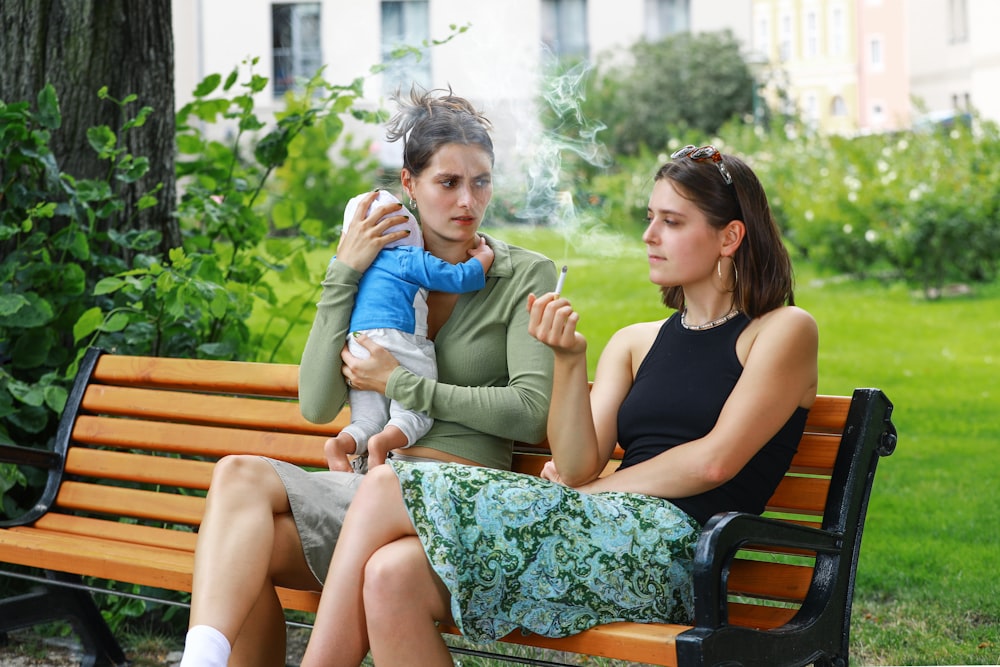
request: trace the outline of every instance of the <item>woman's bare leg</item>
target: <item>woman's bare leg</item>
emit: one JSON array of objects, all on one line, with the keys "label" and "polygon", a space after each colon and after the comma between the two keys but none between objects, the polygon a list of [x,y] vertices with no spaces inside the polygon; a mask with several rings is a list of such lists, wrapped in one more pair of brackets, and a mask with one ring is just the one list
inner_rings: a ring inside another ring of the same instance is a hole
[{"label": "woman's bare leg", "polygon": [[369,560],[365,572],[363,596],[373,659],[376,665],[404,665],[417,654],[422,666],[453,666],[453,660],[437,626],[438,621],[451,621],[449,592],[432,568],[418,538],[414,536],[400,539],[378,550]]},{"label": "woman's bare leg", "polygon": [[272,584],[268,581],[264,584],[256,601],[243,624],[234,644],[229,659],[229,667],[272,667],[285,665],[287,647],[285,621],[283,609]]},{"label": "woman's bare leg", "polygon": [[[222,633],[234,647],[233,664],[284,664],[284,623],[280,604],[272,591],[266,591],[276,582],[297,588],[316,590],[320,587],[306,564],[283,484],[271,464],[255,456],[229,456],[216,465],[196,548],[190,626],[208,625]],[[274,658],[280,647],[280,661],[270,662]]]},{"label": "woman's bare leg", "polygon": [[[368,589],[366,568],[372,555],[385,546],[414,536],[414,528],[403,503],[397,476],[388,466],[381,466],[369,472],[360,486],[348,512],[335,550],[313,630],[301,667],[324,667],[332,665],[359,665],[368,651],[369,639],[364,596]],[[411,609],[405,609],[392,623],[377,630],[379,642],[384,634],[394,634],[409,624]],[[407,664],[416,654],[411,647],[407,660],[400,663],[387,662],[382,664]],[[438,603],[441,608],[448,609],[448,604]]]}]

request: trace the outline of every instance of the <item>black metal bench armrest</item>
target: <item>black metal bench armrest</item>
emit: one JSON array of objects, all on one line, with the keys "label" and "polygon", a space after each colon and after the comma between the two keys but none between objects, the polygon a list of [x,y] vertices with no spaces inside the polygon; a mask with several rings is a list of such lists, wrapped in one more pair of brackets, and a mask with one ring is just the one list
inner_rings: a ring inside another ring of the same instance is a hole
[{"label": "black metal bench armrest", "polygon": [[30,524],[46,512],[52,501],[55,488],[50,492],[52,478],[61,476],[63,465],[63,456],[56,452],[14,445],[0,445],[0,463],[6,463],[36,467],[48,470],[50,484],[46,484],[46,489],[42,497],[34,506],[24,513],[16,517],[5,519],[0,518],[0,527],[4,528],[13,526]]},{"label": "black metal bench armrest", "polygon": [[0,444],[0,463],[10,463],[18,465],[26,465],[48,469],[54,469],[60,465],[61,457],[55,452],[13,445],[6,445]]},{"label": "black metal bench armrest", "polygon": [[693,576],[696,595],[694,623],[696,627],[716,629],[728,622],[727,580],[731,562],[739,549],[751,544],[786,547],[821,553],[838,553],[842,548],[842,536],[828,531],[745,513],[732,512],[716,515],[706,524],[696,548]]},{"label": "black metal bench armrest", "polygon": [[47,512],[54,502],[62,482],[66,456],[70,445],[74,424],[80,409],[83,397],[98,359],[103,351],[96,348],[90,348],[81,361],[78,372],[62,414],[55,439],[53,450],[44,450],[14,445],[0,445],[0,462],[36,467],[47,470],[48,479],[40,497],[30,509],[20,516],[8,519],[0,519],[0,528],[31,524]]}]

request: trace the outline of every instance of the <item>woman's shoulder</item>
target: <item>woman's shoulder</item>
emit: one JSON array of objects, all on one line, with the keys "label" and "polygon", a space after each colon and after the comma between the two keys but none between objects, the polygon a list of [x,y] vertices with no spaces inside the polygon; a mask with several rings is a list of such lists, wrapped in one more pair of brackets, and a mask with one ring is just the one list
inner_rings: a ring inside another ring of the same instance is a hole
[{"label": "woman's shoulder", "polygon": [[668,318],[658,320],[638,322],[627,325],[619,329],[614,335],[629,338],[637,336],[642,337],[653,335],[655,336]]},{"label": "woman's shoulder", "polygon": [[623,327],[611,335],[601,354],[601,358],[598,365],[598,374],[606,377],[610,374],[605,369],[619,369],[614,372],[627,373],[630,379],[635,377],[639,366],[654,343],[658,333],[666,320],[634,323]]},{"label": "woman's shoulder", "polygon": [[648,349],[652,344],[667,319],[662,319],[654,321],[639,322],[624,326],[616,331],[608,341],[608,346],[622,346],[634,351]]},{"label": "woman's shoulder", "polygon": [[782,306],[753,319],[746,329],[738,347],[744,350],[741,359],[751,350],[759,347],[759,343],[767,342],[767,349],[789,351],[795,349],[805,351],[815,351],[818,345],[819,332],[815,318],[808,311],[796,306]]},{"label": "woman's shoulder", "polygon": [[494,261],[488,276],[508,280],[510,289],[516,292],[541,294],[552,289],[556,283],[556,271],[554,262],[543,254],[512,245],[488,235],[483,234],[487,242],[494,251]]},{"label": "woman's shoulder", "polygon": [[546,263],[554,265],[553,261],[542,253],[509,243],[488,234],[482,233],[490,246],[496,254],[503,253],[508,254],[513,262],[518,263],[530,264],[535,263]]},{"label": "woman's shoulder", "polygon": [[800,331],[817,329],[816,319],[807,311],[799,306],[782,306],[765,313],[752,321],[763,330],[768,329],[775,329]]}]

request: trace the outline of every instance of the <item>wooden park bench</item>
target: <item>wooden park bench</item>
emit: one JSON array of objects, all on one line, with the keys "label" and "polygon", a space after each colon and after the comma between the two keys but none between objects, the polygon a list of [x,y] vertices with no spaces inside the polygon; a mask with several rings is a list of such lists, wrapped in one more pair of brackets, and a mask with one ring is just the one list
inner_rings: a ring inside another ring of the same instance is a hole
[{"label": "wooden park bench", "polygon": [[[3,574],[30,579],[34,587],[0,602],[0,633],[56,619],[70,619],[83,644],[86,664],[126,664],[126,657],[89,596],[98,580],[124,582],[162,591],[191,591],[194,544],[215,459],[229,453],[252,453],[284,459],[299,465],[324,468],[323,441],[346,424],[346,413],[326,426],[309,423],[300,416],[297,404],[297,365],[119,356],[91,349],[85,357],[65,409],[53,451],[0,446],[0,461],[46,469],[48,480],[39,500],[24,516],[0,521],[0,562],[19,567],[4,567]],[[893,451],[896,439],[890,401],[877,389],[857,389],[852,397],[820,396],[812,410],[792,469],[775,493],[764,517],[733,513],[712,518],[698,542],[695,572],[696,614],[693,626],[613,622],[561,640],[513,632],[505,642],[659,665],[847,665],[852,598],[862,530],[877,460]],[[536,475],[548,455],[543,447],[522,446],[515,455],[515,470]],[[285,609],[315,612],[318,594],[278,589]],[[546,652],[538,652],[544,659],[517,658],[535,664],[552,664]]]}]

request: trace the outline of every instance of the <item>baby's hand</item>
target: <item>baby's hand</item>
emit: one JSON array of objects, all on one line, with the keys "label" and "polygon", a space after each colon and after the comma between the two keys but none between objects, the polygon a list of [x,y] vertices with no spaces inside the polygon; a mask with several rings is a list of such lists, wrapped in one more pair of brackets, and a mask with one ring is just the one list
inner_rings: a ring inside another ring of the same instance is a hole
[{"label": "baby's hand", "polygon": [[495,257],[494,251],[486,242],[484,237],[479,234],[477,247],[469,250],[470,257],[482,263],[485,274],[489,272]]}]

